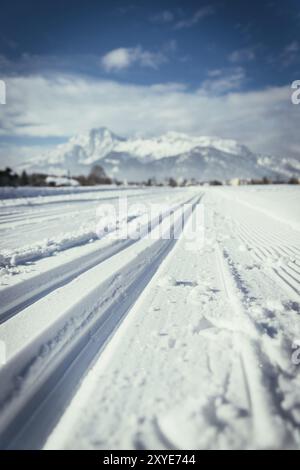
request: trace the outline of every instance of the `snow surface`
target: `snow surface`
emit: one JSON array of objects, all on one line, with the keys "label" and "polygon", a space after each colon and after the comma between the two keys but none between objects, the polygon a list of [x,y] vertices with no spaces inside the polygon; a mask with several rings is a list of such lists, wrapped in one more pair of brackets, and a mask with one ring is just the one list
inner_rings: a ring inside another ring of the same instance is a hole
[{"label": "snow surface", "polygon": [[46,179],[46,183],[50,185],[57,186],[79,186],[79,182],[76,180],[75,179],[62,177],[48,176]]},{"label": "snow surface", "polygon": [[[1,216],[2,264],[0,279],[1,306],[0,313],[0,341],[5,342],[7,363],[0,369],[0,448],[125,449],[271,449],[300,447],[300,352],[296,345],[300,338],[300,253],[299,222],[300,192],[297,186],[273,186],[169,189],[159,188],[77,192],[78,188],[70,188],[74,193],[61,193],[61,188],[41,196],[13,198],[2,200]],[[119,236],[127,226],[133,234],[139,222],[145,229],[144,211],[151,203],[166,204],[170,208],[153,214],[151,237],[143,235],[135,238]],[[114,208],[124,193],[134,205],[128,213],[112,220],[107,218],[106,206],[108,199]],[[163,236],[180,226],[182,210],[189,216],[179,239]],[[98,239],[96,232],[99,218],[108,229]]]}]

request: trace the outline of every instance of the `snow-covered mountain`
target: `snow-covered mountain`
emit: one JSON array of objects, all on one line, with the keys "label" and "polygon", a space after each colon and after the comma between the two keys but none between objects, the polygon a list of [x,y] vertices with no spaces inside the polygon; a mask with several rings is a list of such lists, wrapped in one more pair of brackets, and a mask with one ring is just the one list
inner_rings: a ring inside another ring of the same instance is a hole
[{"label": "snow-covered mountain", "polygon": [[222,139],[216,137],[190,136],[182,133],[170,132],[158,137],[150,138],[123,138],[116,135],[106,128],[98,128],[71,138],[67,143],[59,145],[39,158],[29,161],[22,165],[22,169],[32,172],[43,172],[56,175],[64,175],[68,173],[72,175],[87,174],[95,164],[99,164],[103,167],[108,175],[121,180],[125,179],[139,181],[154,177],[160,180],[166,177],[187,178],[195,178],[202,181],[216,179],[248,178],[268,176],[273,178],[279,176],[289,177],[293,175],[300,176],[300,161],[285,159],[281,161],[276,157],[258,155],[252,152],[245,146],[234,140]]}]

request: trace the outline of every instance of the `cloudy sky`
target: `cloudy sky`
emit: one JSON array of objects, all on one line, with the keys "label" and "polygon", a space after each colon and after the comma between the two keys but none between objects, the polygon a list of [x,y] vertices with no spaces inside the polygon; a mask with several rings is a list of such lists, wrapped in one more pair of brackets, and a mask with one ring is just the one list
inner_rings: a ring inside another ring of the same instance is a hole
[{"label": "cloudy sky", "polygon": [[96,127],[104,126],[121,135],[156,135],[171,130],[202,135],[213,135],[238,139],[256,151],[296,157],[300,154],[299,126],[300,122],[300,106],[291,104],[291,83],[300,78],[300,0],[251,0],[180,1],[174,0],[147,1],[65,0],[3,0],[1,4],[0,35],[0,80],[5,80],[7,92],[6,105],[0,105],[0,166],[16,164],[20,160],[38,154],[77,133]]}]

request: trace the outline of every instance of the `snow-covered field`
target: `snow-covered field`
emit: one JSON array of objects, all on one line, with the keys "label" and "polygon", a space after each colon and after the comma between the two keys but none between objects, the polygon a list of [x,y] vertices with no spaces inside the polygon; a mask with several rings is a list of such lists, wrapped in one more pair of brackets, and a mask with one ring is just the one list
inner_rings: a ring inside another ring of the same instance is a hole
[{"label": "snow-covered field", "polygon": [[[300,189],[296,186],[277,185],[252,187],[135,188],[77,188],[21,191],[1,190],[0,327],[0,409],[0,448],[124,449],[300,448]],[[120,199],[127,197],[128,210],[120,210]],[[183,214],[185,223],[180,233]]]}]

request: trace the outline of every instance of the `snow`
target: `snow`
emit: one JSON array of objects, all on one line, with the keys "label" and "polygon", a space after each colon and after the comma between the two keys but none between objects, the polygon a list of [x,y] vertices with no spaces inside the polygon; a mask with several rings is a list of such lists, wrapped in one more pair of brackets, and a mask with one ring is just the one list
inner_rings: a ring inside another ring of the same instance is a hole
[{"label": "snow", "polygon": [[79,186],[79,182],[77,180],[70,178],[58,177],[52,176],[48,176],[46,179],[46,183],[49,184],[51,184],[55,186]]},{"label": "snow", "polygon": [[[113,185],[105,186],[98,185],[96,186],[87,186],[83,187],[79,186],[75,187],[62,187],[58,188],[46,187],[32,187],[28,186],[24,187],[0,187],[0,199],[1,205],[6,204],[23,204],[23,201],[20,201],[21,198],[37,198],[34,200],[24,201],[30,203],[36,203],[40,200],[44,204],[48,201],[43,198],[46,196],[51,196],[56,199],[51,200],[58,200],[57,196],[66,195],[77,195],[80,199],[84,197],[89,197],[89,192],[92,197],[103,198],[103,193],[105,193],[116,190],[117,186]],[[118,191],[125,189],[118,187]],[[9,200],[6,202],[3,200]],[[38,199],[42,197],[43,199]]]},{"label": "snow", "polygon": [[261,178],[265,176],[275,178],[280,177],[285,178],[300,175],[300,166],[298,161],[284,158],[280,159],[253,153],[244,145],[234,140],[208,136],[195,136],[174,132],[169,132],[161,136],[145,137],[130,137],[126,139],[116,135],[106,128],[98,128],[72,137],[69,141],[50,150],[44,155],[22,164],[21,169],[25,169],[30,172],[43,172],[62,176],[68,174],[74,175],[87,174],[95,164],[101,164],[109,176],[134,181],[142,181],[154,176],[158,179],[167,178],[171,176],[179,178],[195,178],[203,181],[217,178],[223,180],[235,178]]},{"label": "snow", "polygon": [[196,147],[213,147],[221,151],[231,153],[238,155],[245,152],[247,150],[240,145],[236,141],[227,139],[221,139],[216,137],[198,136],[190,136],[186,134],[174,132],[169,132],[157,138],[145,139],[147,138],[133,139],[129,139],[118,144],[115,150],[119,152],[126,152],[134,155],[140,158],[149,157],[152,159],[158,159],[181,154],[189,151]]},{"label": "snow", "polygon": [[[272,185],[252,187],[158,188],[62,193],[60,188],[40,196],[32,195],[33,204],[24,204],[24,199],[5,199],[2,206],[2,255],[6,261],[1,277],[0,341],[5,341],[7,362],[0,370],[0,448],[93,449],[256,449],[300,448],[300,394],[299,365],[295,359],[300,338],[300,269],[299,206],[300,192],[297,186]],[[118,208],[118,196],[128,196],[129,212],[119,212],[117,218],[107,211],[107,202]],[[151,213],[151,236],[147,236],[145,214],[153,203],[162,209]],[[95,234],[98,220],[106,229],[99,239]],[[86,237],[80,238],[81,223],[87,228]],[[181,233],[182,213],[189,215]],[[44,247],[43,238],[46,232],[51,243]],[[181,236],[176,238],[165,236],[173,231]],[[48,250],[53,243],[56,251]]]}]

